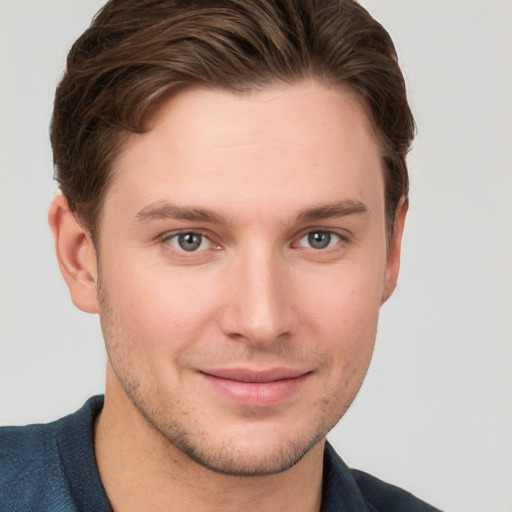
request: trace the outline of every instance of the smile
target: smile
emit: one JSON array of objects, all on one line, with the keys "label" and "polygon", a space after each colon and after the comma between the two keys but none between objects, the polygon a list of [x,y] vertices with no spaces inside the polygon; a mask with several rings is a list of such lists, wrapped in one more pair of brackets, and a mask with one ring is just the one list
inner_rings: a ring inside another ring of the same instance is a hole
[{"label": "smile", "polygon": [[215,392],[218,392],[236,405],[245,407],[260,408],[278,405],[291,397],[299,391],[312,373],[294,369],[278,368],[264,371],[255,371],[247,369],[227,369],[205,370],[199,372]]}]

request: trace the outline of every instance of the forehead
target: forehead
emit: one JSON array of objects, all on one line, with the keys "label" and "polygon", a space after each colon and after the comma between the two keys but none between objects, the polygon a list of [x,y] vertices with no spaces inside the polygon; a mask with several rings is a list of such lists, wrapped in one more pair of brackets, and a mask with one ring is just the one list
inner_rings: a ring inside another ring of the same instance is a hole
[{"label": "forehead", "polygon": [[380,153],[377,140],[363,106],[351,92],[325,87],[312,81],[293,85],[281,85],[242,95],[217,90],[193,89],[184,91],[160,105],[149,120],[147,133],[128,136],[117,163],[112,188],[107,195],[105,207],[112,201],[130,199],[139,209],[158,201],[182,202],[212,209],[231,209],[255,213],[264,205],[273,204],[298,208],[324,200],[379,200],[383,193],[383,182]]}]

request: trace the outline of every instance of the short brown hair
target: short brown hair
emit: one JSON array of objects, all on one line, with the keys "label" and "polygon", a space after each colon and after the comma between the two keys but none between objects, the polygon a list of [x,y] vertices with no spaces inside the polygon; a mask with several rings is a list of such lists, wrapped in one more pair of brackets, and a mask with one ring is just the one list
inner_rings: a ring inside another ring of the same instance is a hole
[{"label": "short brown hair", "polygon": [[57,89],[51,126],[51,137],[57,179],[71,209],[94,239],[97,232],[103,202],[124,135],[128,132],[143,133],[148,112],[159,100],[183,88],[196,85],[244,93],[278,82],[291,83],[310,78],[330,86],[349,88],[363,101],[380,141],[385,172],[387,229],[389,234],[400,197],[408,195],[408,176],[405,158],[414,135],[414,121],[407,101],[404,80],[398,64],[394,45],[388,33],[367,11],[353,0],[110,0],[94,18],[91,25],[75,43],[68,56],[66,71]]}]

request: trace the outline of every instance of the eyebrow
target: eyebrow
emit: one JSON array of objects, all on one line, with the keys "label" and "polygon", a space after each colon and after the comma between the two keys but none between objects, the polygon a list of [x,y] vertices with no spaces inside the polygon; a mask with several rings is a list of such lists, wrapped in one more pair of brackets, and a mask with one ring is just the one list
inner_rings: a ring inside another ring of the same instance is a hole
[{"label": "eyebrow", "polygon": [[179,207],[163,201],[149,205],[137,213],[134,221],[143,223],[155,220],[161,220],[170,219],[192,221],[209,222],[222,224],[226,222],[224,218],[210,209],[200,208]]},{"label": "eyebrow", "polygon": [[[163,220],[168,219],[206,222],[222,224],[226,224],[225,218],[212,210],[203,208],[187,207],[180,207],[169,203],[165,201],[161,201],[147,206],[138,212],[135,217],[136,222],[144,223],[156,220]],[[345,216],[367,212],[367,208],[362,202],[355,200],[344,200],[339,202],[326,204],[307,209],[297,216],[297,222],[300,223]]]},{"label": "eyebrow", "polygon": [[357,214],[366,213],[368,210],[365,204],[357,200],[344,200],[339,202],[322,205],[308,209],[299,214],[297,218],[297,223],[307,222],[331,218],[342,217]]}]

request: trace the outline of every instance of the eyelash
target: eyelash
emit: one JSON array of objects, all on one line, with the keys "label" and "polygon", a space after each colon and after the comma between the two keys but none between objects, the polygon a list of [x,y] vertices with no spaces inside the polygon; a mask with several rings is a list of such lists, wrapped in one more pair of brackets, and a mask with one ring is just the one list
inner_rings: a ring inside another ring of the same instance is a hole
[{"label": "eyelash", "polygon": [[[213,241],[210,236],[199,230],[182,230],[167,234],[162,237],[162,242],[169,246],[171,246],[174,252],[182,257],[196,257],[209,249],[218,250],[222,247]],[[332,230],[326,229],[310,229],[302,232],[297,238],[296,236],[291,244],[291,248],[311,250],[317,253],[329,253],[336,250],[340,244],[344,244],[348,242],[348,237]],[[200,237],[198,249],[189,251],[171,243],[173,239],[177,240],[177,244],[179,244],[179,236],[192,235]],[[329,239],[326,247],[317,248],[313,247],[304,247],[299,243],[307,237],[319,234],[324,235],[328,235]],[[210,245],[206,248],[201,248],[205,241]],[[331,246],[333,237],[336,242]]]}]

